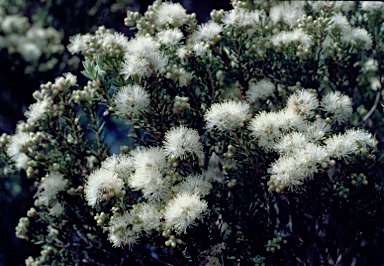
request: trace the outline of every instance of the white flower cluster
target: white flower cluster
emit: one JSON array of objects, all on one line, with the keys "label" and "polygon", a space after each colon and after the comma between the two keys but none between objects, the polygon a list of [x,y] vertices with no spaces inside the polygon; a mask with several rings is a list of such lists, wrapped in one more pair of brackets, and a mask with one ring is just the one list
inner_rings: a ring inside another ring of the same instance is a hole
[{"label": "white flower cluster", "polygon": [[[340,13],[338,13],[331,17],[330,23],[328,27],[328,31],[332,32],[335,34],[340,34],[342,42],[346,44],[352,44],[363,49],[368,50],[372,47],[372,38],[365,28],[352,28],[348,20],[345,16]],[[327,45],[330,46],[334,44],[334,42],[329,35],[325,40],[323,45]]]},{"label": "white flower cluster", "polygon": [[113,100],[116,106],[116,113],[123,117],[129,117],[136,116],[143,113],[147,112],[149,110],[150,102],[150,96],[145,90],[145,89],[138,85],[127,85],[127,86],[120,88],[118,92],[115,93]]},{"label": "white flower cluster", "polygon": [[[24,60],[32,65],[26,68],[25,71],[29,72],[36,68],[31,66],[35,64],[43,57],[48,58],[55,54],[60,54],[64,51],[64,47],[61,43],[62,38],[62,34],[52,27],[48,27],[44,28],[39,26],[39,21],[36,21],[35,24],[31,24],[26,17],[21,14],[14,14],[10,7],[4,4],[5,2],[0,4],[0,49],[6,48],[9,54],[19,53]],[[43,60],[47,62],[41,62],[37,71],[45,71],[50,69],[54,66],[56,61],[54,59],[46,61],[45,59]],[[17,10],[16,5],[15,10]]]},{"label": "white flower cluster", "polygon": [[[169,168],[169,160],[185,159],[188,154],[195,154],[202,157],[202,146],[198,132],[184,126],[170,129],[166,134],[163,147],[156,147],[146,148],[140,147],[134,150],[128,155],[114,155],[108,158],[102,163],[101,168],[89,175],[84,192],[89,205],[94,206],[102,200],[110,200],[114,197],[124,196],[126,188],[141,192],[143,197],[147,202],[140,203],[130,210],[123,213],[114,213],[109,223],[109,239],[115,246],[134,245],[144,232],[148,233],[159,227],[172,230],[179,234],[185,233],[188,228],[196,224],[197,220],[202,219],[208,208],[207,202],[201,198],[209,194],[211,187],[210,178],[204,175],[190,175],[186,177],[179,183],[174,183],[168,175],[174,171]],[[165,218],[163,222],[161,216]]]},{"label": "white flower cluster", "polygon": [[[280,157],[270,165],[269,172],[271,176],[268,184],[270,190],[280,191],[286,187],[291,187],[301,185],[306,178],[310,178],[321,169],[330,167],[335,163],[331,158],[340,159],[347,159],[352,155],[361,154],[365,154],[376,146],[377,142],[370,133],[360,130],[349,130],[345,133],[340,135],[334,135],[327,138],[326,134],[330,132],[330,125],[319,117],[315,121],[311,122],[308,118],[315,115],[318,111],[319,103],[315,94],[307,90],[300,90],[289,97],[286,108],[278,112],[272,112],[268,113],[264,111],[255,116],[251,122],[249,127],[252,135],[256,138],[258,145],[267,151],[275,151],[279,153]],[[334,123],[339,123],[343,122],[348,118],[352,111],[350,98],[337,92],[324,95],[321,104],[322,109],[328,114],[330,113]]]}]

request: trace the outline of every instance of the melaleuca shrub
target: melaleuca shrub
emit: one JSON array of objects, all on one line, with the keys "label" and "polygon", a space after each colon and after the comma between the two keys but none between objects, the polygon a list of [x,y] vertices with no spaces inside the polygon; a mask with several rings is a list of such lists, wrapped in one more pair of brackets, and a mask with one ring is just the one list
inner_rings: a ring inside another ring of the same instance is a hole
[{"label": "melaleuca shrub", "polygon": [[[376,136],[382,133],[368,124],[375,121],[382,90],[382,29],[384,5],[380,2],[251,2],[233,1],[233,10],[211,12],[212,21],[198,25],[194,14],[189,14],[180,4],[156,1],[144,15],[129,11],[124,23],[138,32],[130,39],[120,33],[101,27],[94,33],[72,36],[68,49],[71,53],[83,55],[84,75],[89,81],[81,85],[70,72],[44,85],[32,95],[36,100],[26,113],[27,120],[18,124],[15,135],[1,137],[2,156],[9,161],[8,172],[23,171],[35,182],[36,192],[34,205],[16,228],[16,235],[42,245],[41,256],[26,259],[27,265],[65,265],[69,264],[114,265],[136,264],[153,265],[230,265],[271,264],[275,265],[314,264],[346,264],[367,259],[366,246],[377,253],[376,243],[382,226],[383,185],[379,174],[381,159],[376,158],[381,146]],[[114,125],[114,130],[126,138],[123,142],[108,129]],[[361,97],[369,110],[363,113]]]}]

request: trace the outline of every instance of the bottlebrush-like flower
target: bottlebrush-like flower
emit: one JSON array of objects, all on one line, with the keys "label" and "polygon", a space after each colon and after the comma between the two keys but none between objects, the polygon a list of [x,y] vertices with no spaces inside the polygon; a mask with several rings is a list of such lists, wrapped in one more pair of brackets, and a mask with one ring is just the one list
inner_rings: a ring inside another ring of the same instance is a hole
[{"label": "bottlebrush-like flower", "polygon": [[116,108],[116,113],[123,117],[129,117],[147,112],[150,106],[150,96],[141,86],[137,85],[128,85],[123,87],[114,95],[113,100],[115,104]]},{"label": "bottlebrush-like flower", "polygon": [[275,90],[276,89],[274,84],[270,81],[266,79],[263,79],[255,83],[254,82],[249,85],[249,89],[246,93],[246,100],[250,103],[254,103],[256,100],[261,99],[265,99],[273,94]]},{"label": "bottlebrush-like flower", "polygon": [[114,196],[118,197],[124,195],[125,191],[123,190],[124,184],[122,180],[117,177],[117,174],[112,171],[102,168],[90,174],[88,178],[84,189],[85,195],[87,201],[89,206],[94,206],[103,199],[109,199]]},{"label": "bottlebrush-like flower", "polygon": [[342,94],[338,91],[334,92],[331,92],[324,96],[321,102],[322,109],[329,115],[331,116],[332,120],[340,124],[344,122],[349,118],[352,113],[352,103],[351,99],[347,96]]},{"label": "bottlebrush-like flower", "polygon": [[169,155],[173,155],[179,158],[184,159],[188,154],[195,153],[198,157],[202,157],[203,153],[202,152],[203,147],[201,143],[200,137],[197,131],[193,129],[188,128],[182,125],[175,128],[170,129],[165,135],[165,140],[163,141],[164,153],[169,156]]},{"label": "bottlebrush-like flower", "polygon": [[56,195],[61,191],[64,190],[64,189],[68,182],[69,181],[63,178],[65,177],[61,174],[56,172],[53,172],[48,175],[42,179],[42,181],[39,186],[37,194],[39,202],[44,205],[48,206],[52,200],[56,199]]},{"label": "bottlebrush-like flower", "polygon": [[287,108],[291,109],[299,114],[306,116],[309,116],[314,114],[314,109],[315,111],[318,107],[319,103],[317,98],[315,94],[307,90],[301,90],[297,92],[296,92],[289,97],[287,104]]},{"label": "bottlebrush-like flower", "polygon": [[244,125],[243,122],[246,120],[249,113],[249,105],[245,102],[231,100],[220,103],[214,103],[206,113],[204,117],[206,122],[206,127],[209,131],[215,128],[220,131],[231,131],[235,129]]},{"label": "bottlebrush-like flower", "polygon": [[177,195],[173,199],[169,201],[166,207],[164,214],[164,219],[165,217],[167,227],[171,228],[180,234],[182,233],[186,233],[187,228],[196,225],[196,220],[201,220],[206,212],[208,207],[208,205],[206,201],[200,199],[197,194],[183,193]]},{"label": "bottlebrush-like flower", "polygon": [[162,26],[166,24],[169,24],[175,27],[179,27],[184,24],[184,20],[186,19],[187,15],[186,11],[180,3],[163,2],[156,11],[155,18],[155,24]]}]

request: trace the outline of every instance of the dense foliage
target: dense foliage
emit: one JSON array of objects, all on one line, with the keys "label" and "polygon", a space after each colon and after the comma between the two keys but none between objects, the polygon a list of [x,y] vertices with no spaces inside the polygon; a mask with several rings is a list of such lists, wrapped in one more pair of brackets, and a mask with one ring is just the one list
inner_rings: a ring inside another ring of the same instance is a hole
[{"label": "dense foliage", "polygon": [[33,95],[35,101],[25,113],[26,121],[19,122],[14,135],[2,135],[0,141],[5,174],[10,178],[21,171],[35,182],[36,191],[34,204],[16,227],[16,235],[42,246],[40,256],[26,259],[26,265],[263,265],[319,265],[380,264],[379,245],[383,240],[382,113],[383,70],[384,2],[295,2],[233,1],[232,11],[216,10],[211,12],[211,21],[198,25],[195,14],[188,14],[180,4],[157,1],[143,15],[129,11],[124,24],[137,31],[132,39],[101,26],[95,32],[71,36],[68,52],[83,56],[83,76],[89,80],[84,84],[71,72],[41,86]]}]

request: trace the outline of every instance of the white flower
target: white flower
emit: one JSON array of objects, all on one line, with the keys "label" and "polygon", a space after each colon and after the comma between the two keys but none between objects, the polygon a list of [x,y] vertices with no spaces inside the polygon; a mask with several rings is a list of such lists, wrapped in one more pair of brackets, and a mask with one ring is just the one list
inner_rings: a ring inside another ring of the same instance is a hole
[{"label": "white flower", "polygon": [[90,38],[90,35],[88,34],[84,35],[79,34],[72,36],[71,36],[69,40],[70,42],[67,47],[68,50],[72,55],[78,53],[82,53],[86,51],[87,46],[85,42]]},{"label": "white flower", "polygon": [[362,1],[361,4],[361,10],[363,10],[369,12],[375,12],[380,10],[383,11],[384,9],[384,2],[380,1]]},{"label": "white flower", "polygon": [[64,179],[63,175],[59,173],[55,172],[53,172],[43,178],[39,186],[37,194],[40,203],[46,206],[47,206],[51,203],[50,202],[56,199],[56,195],[61,191],[64,190],[68,182],[68,180]]},{"label": "white flower", "polygon": [[133,158],[129,156],[125,155],[113,155],[109,157],[102,163],[101,167],[110,171],[115,172],[118,176],[118,178],[124,180],[122,181],[127,181],[128,176],[133,173],[134,169],[134,167]]},{"label": "white flower", "polygon": [[354,28],[350,33],[343,36],[342,40],[346,42],[350,42],[359,47],[365,50],[368,50],[372,48],[372,38],[365,28]]},{"label": "white flower", "polygon": [[293,130],[303,131],[306,125],[306,124],[302,116],[293,111],[289,109],[283,109],[278,112],[272,112],[268,113],[263,111],[254,117],[251,121],[249,128],[251,135],[257,139],[258,145],[266,151],[270,151],[274,147],[275,143],[282,135],[282,134],[287,133]]},{"label": "white flower", "polygon": [[344,122],[349,119],[349,118],[352,113],[352,103],[351,99],[347,96],[342,94],[338,91],[335,92],[331,92],[324,96],[321,102],[321,105],[324,111],[329,115],[330,115],[333,120],[339,124],[343,123]]},{"label": "white flower", "polygon": [[351,29],[351,28],[350,24],[348,20],[343,14],[339,13],[332,16],[330,22],[328,29],[333,30],[337,30],[335,31],[341,32],[342,35],[346,35],[350,33]]},{"label": "white flower", "polygon": [[159,201],[165,198],[170,190],[171,184],[164,176],[163,173],[157,170],[149,169],[138,169],[134,174],[129,177],[129,186],[134,190],[141,190],[143,196],[149,200]]},{"label": "white flower", "polygon": [[222,30],[222,26],[216,22],[210,21],[210,22],[199,25],[194,37],[195,37],[195,41],[202,41],[209,42],[214,39],[216,39],[221,32]]},{"label": "white flower", "polygon": [[143,203],[136,205],[137,209],[136,212],[138,216],[142,222],[143,228],[144,231],[148,232],[152,230],[154,230],[161,225],[160,219],[161,215],[159,211],[160,207],[152,202],[148,203]]},{"label": "white flower", "polygon": [[55,202],[49,209],[49,214],[52,216],[58,217],[63,214],[65,210],[63,205],[59,202]]},{"label": "white flower", "polygon": [[48,110],[51,106],[48,100],[46,99],[39,101],[30,105],[28,110],[25,112],[25,116],[28,118],[28,122],[36,122],[44,117]]},{"label": "white flower", "polygon": [[175,27],[179,27],[184,24],[184,20],[187,18],[187,14],[185,9],[184,9],[180,3],[163,2],[155,12],[155,24],[161,26],[166,25],[164,24],[169,24]]},{"label": "white flower", "polygon": [[249,103],[253,103],[257,101],[255,100],[261,99],[265,99],[270,96],[273,95],[275,89],[275,85],[267,79],[263,79],[255,83],[253,81],[249,86],[249,88],[246,93],[246,99]]},{"label": "white flower", "polygon": [[278,192],[287,186],[289,187],[301,185],[306,178],[311,178],[318,170],[318,168],[322,161],[329,159],[326,149],[323,148],[312,143],[307,143],[301,148],[295,149],[291,155],[281,157],[273,163],[271,165],[268,171],[271,175],[269,185],[274,187]]},{"label": "white flower", "polygon": [[133,165],[136,170],[154,170],[162,172],[167,166],[166,157],[162,148],[160,147],[156,147],[146,148],[140,147],[136,149],[135,149],[131,154],[133,162]]},{"label": "white flower", "polygon": [[26,169],[29,158],[25,153],[23,150],[23,146],[27,144],[27,143],[30,139],[30,135],[27,133],[23,132],[19,132],[14,135],[11,136],[10,141],[8,145],[6,150],[8,155],[15,164],[18,169]]},{"label": "white flower", "polygon": [[190,175],[185,178],[182,182],[178,184],[175,188],[178,193],[183,193],[196,194],[201,196],[201,197],[205,196],[209,194],[211,189],[211,184],[204,175]]},{"label": "white flower", "polygon": [[69,72],[65,73],[64,72],[63,76],[65,80],[65,82],[67,85],[68,86],[72,86],[76,85],[77,81],[77,76],[76,76]]},{"label": "white flower", "polygon": [[203,154],[202,150],[203,148],[198,131],[186,127],[182,125],[175,128],[170,129],[165,135],[165,140],[163,141],[164,153],[169,156],[172,155],[182,159],[186,157],[189,154],[193,153],[197,155],[197,156],[201,158]]},{"label": "white flower", "polygon": [[323,139],[324,139],[325,135],[329,133],[331,130],[331,129],[330,125],[321,119],[318,119],[313,122],[314,123],[309,123],[306,127],[305,125],[306,130],[302,132],[310,142],[318,142]]},{"label": "white flower", "polygon": [[112,33],[107,33],[102,39],[102,44],[103,50],[109,53],[110,53],[110,48],[111,46],[114,50],[119,49],[121,53],[122,52],[128,48],[128,42],[129,44],[127,37],[121,33],[116,33],[110,34]]},{"label": "white flower", "polygon": [[206,212],[208,207],[208,205],[206,201],[200,199],[197,194],[182,193],[176,195],[176,197],[169,201],[165,209],[164,216],[166,223],[167,227],[171,228],[180,234],[182,233],[186,233],[187,228],[196,225],[196,220],[201,220]]},{"label": "white flower", "polygon": [[281,139],[275,144],[274,149],[280,153],[282,155],[291,155],[298,149],[302,149],[308,144],[308,140],[306,139],[305,135],[299,132],[292,132],[281,137]]},{"label": "white flower", "polygon": [[368,152],[368,148],[375,148],[378,142],[371,133],[368,132],[361,129],[348,129],[344,134],[345,137],[347,141],[356,143],[357,148],[357,152],[361,152],[364,153]]},{"label": "white flower", "polygon": [[113,101],[116,106],[116,113],[123,117],[127,117],[136,116],[143,113],[147,112],[150,107],[150,95],[145,90],[145,89],[138,85],[128,85],[121,88],[113,97]]},{"label": "white flower", "polygon": [[120,196],[124,195],[124,189],[123,191],[124,184],[122,180],[117,177],[117,174],[112,171],[102,168],[90,174],[87,180],[84,190],[85,196],[89,206],[94,206],[103,199],[108,199],[114,196]]},{"label": "white flower", "polygon": [[209,48],[208,44],[207,46],[204,42],[197,42],[192,46],[192,50],[196,53],[194,54],[199,57],[204,57],[207,53]]},{"label": "white flower", "polygon": [[271,40],[273,45],[276,46],[284,45],[288,45],[293,42],[301,44],[303,47],[307,47],[311,45],[312,43],[312,37],[304,32],[303,30],[299,29],[295,29],[294,31],[288,32],[283,31],[273,36]]},{"label": "white flower", "polygon": [[231,10],[224,13],[223,19],[223,23],[226,27],[231,26],[235,27],[236,28],[252,28],[258,25],[260,21],[260,11],[256,10],[252,11],[251,12],[245,9],[241,8],[236,8]]},{"label": "white flower", "polygon": [[270,9],[270,19],[275,23],[279,22],[281,20],[287,24],[292,27],[296,25],[297,24],[297,20],[302,18],[302,17],[305,13],[303,8],[306,2],[302,2],[298,1],[299,2],[293,2],[289,3],[285,2],[275,6]]},{"label": "white flower", "polygon": [[36,61],[40,58],[42,54],[42,50],[35,44],[37,43],[29,42],[20,42],[18,45],[18,50],[21,55],[25,61],[26,60],[28,62]]},{"label": "white flower", "polygon": [[334,135],[329,138],[325,140],[326,149],[330,156],[339,159],[345,159],[349,158],[349,156],[356,153],[358,149],[357,143],[353,141],[345,135],[340,134],[338,135]]},{"label": "white flower", "polygon": [[282,156],[277,160],[273,163],[271,165],[268,171],[271,175],[270,180],[274,186],[281,190],[287,186],[289,187],[301,185],[303,181],[304,174],[297,163],[294,157],[290,156]]},{"label": "white flower", "polygon": [[177,82],[180,87],[184,87],[189,85],[190,84],[193,77],[192,73],[187,72],[184,68],[180,68],[176,76],[177,77],[173,80]]},{"label": "white flower", "polygon": [[314,114],[314,109],[315,111],[318,107],[319,103],[317,98],[315,94],[307,90],[301,90],[297,92],[296,92],[289,97],[287,104],[287,108],[291,109],[299,114],[306,116],[309,116]]},{"label": "white flower", "polygon": [[183,34],[180,29],[176,28],[175,29],[171,29],[160,31],[157,35],[157,37],[158,41],[166,47],[174,46],[178,45],[182,38],[184,37]]},{"label": "white flower", "polygon": [[131,248],[135,244],[136,244],[140,236],[140,234],[138,231],[134,230],[132,225],[134,221],[134,218],[132,214],[128,212],[123,213],[125,214],[119,215],[114,215],[110,221],[108,229],[109,233],[108,236],[108,240],[112,243],[114,247],[122,247],[127,245]]},{"label": "white flower", "polygon": [[231,131],[235,129],[244,125],[243,122],[246,120],[249,113],[249,104],[245,102],[236,101],[232,100],[229,100],[222,103],[216,103],[212,105],[206,113],[204,117],[206,123],[206,127],[208,130],[212,130],[215,128],[220,131]]},{"label": "white flower", "polygon": [[187,46],[183,46],[178,48],[176,53],[179,58],[183,60],[184,59],[186,58],[189,53],[189,50],[185,47]]},{"label": "white flower", "polygon": [[123,64],[121,73],[125,74],[126,78],[136,75],[141,78],[144,77],[149,76],[155,71],[167,65],[167,58],[159,51],[160,45],[159,43],[155,41],[152,37],[148,36],[136,36],[135,38],[131,39],[128,43],[126,48],[125,61]]}]

